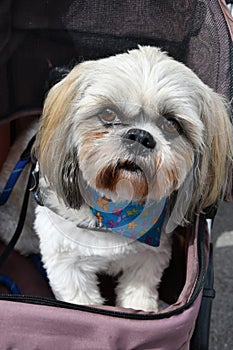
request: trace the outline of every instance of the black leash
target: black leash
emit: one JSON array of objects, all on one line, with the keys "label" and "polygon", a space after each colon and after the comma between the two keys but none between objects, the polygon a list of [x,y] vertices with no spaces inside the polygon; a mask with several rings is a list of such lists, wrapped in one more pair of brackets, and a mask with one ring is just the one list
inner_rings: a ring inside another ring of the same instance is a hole
[{"label": "black leash", "polygon": [[[32,179],[32,174],[36,164],[32,164],[31,167],[28,178],[28,180],[24,194],[24,196],[20,213],[16,229],[11,239],[6,247],[0,256],[0,267],[1,267],[9,256],[11,252],[14,248],[22,232],[26,216],[28,205],[29,200],[30,190],[32,183],[33,177]],[[26,158],[28,157],[30,162],[30,151],[35,139],[35,137],[33,137],[29,142],[27,146],[27,147],[21,156],[22,158],[22,155]]]},{"label": "black leash", "polygon": [[1,267],[8,257],[15,246],[21,234],[24,224],[26,216],[28,205],[31,183],[31,176],[34,166],[32,164],[27,184],[25,191],[21,210],[20,214],[15,232],[10,241],[4,250],[0,257],[0,267]]}]

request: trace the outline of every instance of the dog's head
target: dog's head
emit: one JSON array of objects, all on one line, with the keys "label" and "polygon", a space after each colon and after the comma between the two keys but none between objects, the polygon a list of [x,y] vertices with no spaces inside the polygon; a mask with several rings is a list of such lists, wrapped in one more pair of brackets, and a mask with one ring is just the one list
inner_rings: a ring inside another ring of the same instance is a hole
[{"label": "dog's head", "polygon": [[[83,202],[79,181],[81,177],[90,186],[114,200],[125,199],[140,200],[148,196],[158,201],[165,197],[174,198],[179,198],[180,204],[176,204],[176,210],[189,220],[194,210],[199,212],[214,204],[223,193],[229,172],[232,154],[231,143],[231,126],[223,99],[208,87],[189,69],[156,48],[142,47],[127,53],[100,60],[84,62],[75,67],[65,78],[51,89],[46,100],[35,147],[36,156],[39,160],[42,173],[52,188],[68,207],[79,209]],[[184,200],[189,190],[190,200]],[[177,195],[182,188],[183,194]]]}]

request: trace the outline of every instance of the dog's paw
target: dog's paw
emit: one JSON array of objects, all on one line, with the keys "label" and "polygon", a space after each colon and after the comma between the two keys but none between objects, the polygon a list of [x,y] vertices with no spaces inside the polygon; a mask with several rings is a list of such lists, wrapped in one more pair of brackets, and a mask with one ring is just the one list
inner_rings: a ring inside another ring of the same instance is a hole
[{"label": "dog's paw", "polygon": [[54,293],[56,298],[56,299],[70,303],[78,305],[103,305],[105,301],[105,299],[101,297],[101,296],[98,291],[89,293],[83,293],[79,291],[76,292],[71,294],[69,293]]},{"label": "dog's paw", "polygon": [[127,293],[120,293],[117,298],[117,306],[123,307],[126,308],[131,308],[136,310],[140,310],[148,312],[157,312],[159,311],[159,307],[158,294],[155,289],[153,295],[150,291],[143,289],[145,288],[140,288],[129,293],[130,292],[124,291]]},{"label": "dog's paw", "polygon": [[[47,269],[49,281],[54,294],[56,299],[66,302],[74,304],[87,305],[100,305],[104,304],[105,300],[101,295],[98,285],[96,274],[89,271],[89,273],[85,273],[80,269],[77,268],[77,264],[71,265],[60,266],[58,269],[58,263],[55,268],[51,268]],[[86,270],[88,269],[88,265],[86,265]],[[61,267],[63,267],[63,269],[61,274]]]}]

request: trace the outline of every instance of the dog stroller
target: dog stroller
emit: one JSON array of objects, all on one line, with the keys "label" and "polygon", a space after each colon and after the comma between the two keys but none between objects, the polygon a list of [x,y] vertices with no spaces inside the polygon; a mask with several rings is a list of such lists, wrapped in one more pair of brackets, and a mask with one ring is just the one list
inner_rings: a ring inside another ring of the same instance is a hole
[{"label": "dog stroller", "polygon": [[[158,46],[193,69],[201,79],[219,93],[223,94],[230,100],[233,94],[231,57],[232,53],[232,22],[224,0],[183,0],[171,2],[141,0],[136,2],[132,1],[113,1],[41,0],[33,3],[27,0],[2,0],[0,6],[1,29],[0,38],[0,74],[1,78],[0,99],[0,156],[3,163],[10,145],[21,129],[25,128],[30,119],[40,115],[43,102],[45,87],[51,67],[68,66],[84,60],[109,56],[142,45]],[[109,299],[109,305],[96,307],[75,305],[55,300],[46,280],[37,257],[23,257],[11,249],[14,244],[6,246],[1,242],[0,275],[1,290],[0,301],[1,308],[0,343],[2,349],[80,349],[139,349],[188,350],[208,349],[208,340],[212,297],[214,297],[212,255],[207,219],[213,219],[217,208],[210,208],[206,213],[197,218],[191,227],[177,227],[174,233],[172,262],[165,272],[160,287],[160,296],[169,306],[159,314],[123,311],[114,306],[114,294],[109,292],[114,282],[105,276],[100,277],[103,294]],[[28,191],[26,186],[23,204],[15,236],[20,234],[25,216]],[[27,151],[23,153],[21,160],[28,159]],[[230,187],[226,195],[230,199]],[[0,209],[4,211],[4,204]]]}]

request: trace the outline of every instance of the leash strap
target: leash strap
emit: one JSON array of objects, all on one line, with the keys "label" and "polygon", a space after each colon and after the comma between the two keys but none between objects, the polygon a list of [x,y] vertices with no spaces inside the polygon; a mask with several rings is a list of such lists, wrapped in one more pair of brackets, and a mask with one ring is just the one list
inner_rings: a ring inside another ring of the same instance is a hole
[{"label": "leash strap", "polygon": [[[36,165],[32,163],[28,178],[28,180],[25,191],[21,209],[16,229],[11,239],[6,247],[0,256],[0,267],[1,267],[10,254],[14,248],[21,234],[24,224],[26,216],[28,205],[30,191],[32,180],[32,173]],[[32,146],[35,140],[35,135],[29,142],[26,148],[21,155],[19,160],[16,165],[6,184],[5,188],[0,196],[0,205],[3,205],[8,199],[11,193],[13,188],[26,165],[30,162],[30,155]]]},{"label": "leash strap", "polygon": [[0,283],[4,285],[8,290],[11,294],[16,295],[17,295],[21,294],[19,289],[15,282],[9,277],[3,274],[0,274]]},{"label": "leash strap", "polygon": [[25,191],[22,205],[20,214],[15,232],[10,241],[3,252],[0,256],[0,267],[1,267],[10,254],[11,252],[14,248],[19,238],[23,228],[26,216],[28,205],[30,191],[31,183],[31,175],[34,168],[34,164],[33,164],[30,171],[27,184]]},{"label": "leash strap", "polygon": [[0,256],[0,267],[1,267],[10,254],[17,242],[19,238],[22,231],[27,211],[31,184],[31,175],[34,168],[34,164],[32,164],[28,179],[28,180],[24,195],[23,202],[18,222],[15,232],[10,241]]},{"label": "leash strap", "polygon": [[29,163],[29,160],[19,160],[16,165],[11,174],[6,184],[4,189],[0,195],[0,206],[4,205],[8,200],[13,189],[18,179],[26,165]]},{"label": "leash strap", "polygon": [[17,181],[23,170],[30,161],[30,152],[33,144],[35,140],[35,136],[33,136],[33,137],[29,142],[26,148],[22,154],[21,154],[20,158],[12,172],[3,190],[0,194],[0,206],[4,205],[7,201],[8,200],[13,189]]}]

